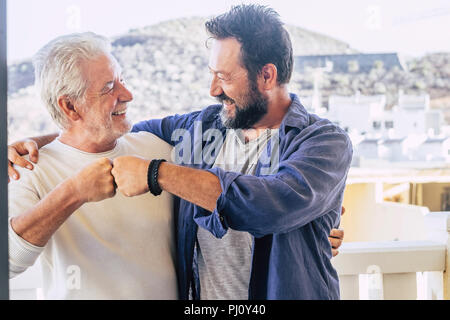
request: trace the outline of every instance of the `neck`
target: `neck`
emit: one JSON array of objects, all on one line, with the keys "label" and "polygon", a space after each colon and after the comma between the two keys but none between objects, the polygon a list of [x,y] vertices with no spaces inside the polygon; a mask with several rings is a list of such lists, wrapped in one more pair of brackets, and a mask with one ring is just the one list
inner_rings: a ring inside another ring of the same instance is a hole
[{"label": "neck", "polygon": [[252,127],[256,130],[269,129],[275,129],[279,128],[284,117],[288,111],[292,103],[289,93],[286,87],[283,87],[275,92],[269,95],[268,107],[268,111],[266,115]]},{"label": "neck", "polygon": [[59,137],[59,141],[65,144],[84,152],[93,153],[100,153],[109,151],[115,148],[117,143],[117,139],[107,141],[106,139],[100,139],[91,135],[87,132],[80,133],[78,132],[76,133],[69,129],[70,130],[64,130]]},{"label": "neck", "polygon": [[281,87],[280,90],[274,93],[269,96],[268,110],[267,114],[250,129],[248,130],[243,130],[244,137],[246,142],[251,141],[257,138],[267,129],[278,129],[280,126],[283,119],[292,103],[289,93],[285,87]]}]

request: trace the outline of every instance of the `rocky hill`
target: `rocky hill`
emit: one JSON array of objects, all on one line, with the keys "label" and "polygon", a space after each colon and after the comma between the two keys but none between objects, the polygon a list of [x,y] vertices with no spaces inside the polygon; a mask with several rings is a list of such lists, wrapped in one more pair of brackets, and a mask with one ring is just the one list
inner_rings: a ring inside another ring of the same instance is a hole
[{"label": "rocky hill", "polygon": [[[209,74],[207,70],[208,54],[205,44],[207,37],[204,25],[207,18],[194,17],[173,20],[137,29],[131,30],[126,34],[115,37],[112,40],[114,54],[124,69],[127,83],[134,94],[135,99],[130,110],[130,117],[133,121],[153,117],[159,117],[174,113],[190,112],[215,102],[209,95]],[[9,140],[12,141],[22,136],[38,134],[55,128],[36,96],[33,88],[34,76],[31,61],[29,60],[9,66],[9,84],[8,88],[9,98]],[[287,26],[290,33],[296,54],[304,55],[309,54],[326,54],[356,52],[348,44],[314,32],[291,26]]]},{"label": "rocky hill", "polygon": [[[406,70],[402,70],[395,68],[388,70],[384,69],[382,65],[379,66],[375,65],[369,72],[323,73],[320,83],[320,88],[324,103],[326,108],[327,97],[332,94],[343,95],[351,95],[358,91],[365,95],[385,94],[387,97],[387,107],[389,108],[396,104],[398,100],[398,94],[400,90],[408,94],[415,94],[426,93],[430,94],[431,102],[432,107],[441,108],[450,108],[450,104],[446,103],[438,103],[438,101],[446,102],[450,95],[450,53],[435,53],[423,57],[407,61],[406,64]],[[300,92],[305,96],[313,94],[314,77],[313,72],[294,73],[292,82],[293,90]]]},{"label": "rocky hill", "polygon": [[[153,65],[155,70],[161,65],[163,68],[167,64],[175,63],[176,64],[185,63],[202,66],[206,66],[207,60],[207,54],[205,46],[207,38],[204,25],[207,18],[193,17],[195,18],[184,18],[165,22],[139,29],[132,29],[126,34],[118,36],[112,39],[112,43],[115,55],[120,59],[124,69],[141,65]],[[348,44],[324,35],[293,26],[288,25],[287,28],[291,36],[296,55],[330,54],[352,53],[357,51],[350,48]],[[8,66],[9,78],[9,95],[13,94],[33,84],[34,80],[33,68],[30,59]]]},{"label": "rocky hill", "polygon": [[[131,120],[136,121],[153,117],[161,117],[169,114],[190,112],[215,102],[209,95],[209,85],[210,77],[207,70],[208,54],[205,44],[207,36],[203,25],[207,18],[198,18],[179,19],[133,30],[112,39],[113,52],[124,69],[126,81],[135,98],[129,110]],[[358,90],[365,94],[387,93],[390,104],[394,103],[399,88],[407,92],[429,91],[434,99],[450,96],[450,53],[441,53],[408,62],[409,71],[395,70],[387,71],[377,65],[369,72],[324,74],[321,83],[321,91],[326,98],[329,94],[338,94],[349,95]],[[34,77],[30,60],[9,66],[9,111],[8,115],[9,127],[9,140],[12,141],[24,136],[34,135],[55,130],[55,127],[34,93],[33,85]],[[291,35],[295,55],[316,55],[357,53],[348,44],[326,36],[300,28],[288,25],[287,28]],[[291,90],[302,95],[312,94],[314,80],[312,74],[304,73],[294,73]]]}]

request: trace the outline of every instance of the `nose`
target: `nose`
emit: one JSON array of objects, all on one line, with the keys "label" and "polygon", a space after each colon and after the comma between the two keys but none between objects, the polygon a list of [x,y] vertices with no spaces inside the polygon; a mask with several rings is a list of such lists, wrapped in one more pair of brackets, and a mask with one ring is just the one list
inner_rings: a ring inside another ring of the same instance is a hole
[{"label": "nose", "polygon": [[210,95],[214,97],[218,96],[223,93],[223,90],[219,83],[218,78],[215,74],[214,76],[213,74],[210,86]]},{"label": "nose", "polygon": [[119,82],[118,85],[120,89],[119,98],[120,101],[123,102],[129,102],[133,100],[133,95],[126,87],[122,82]]}]

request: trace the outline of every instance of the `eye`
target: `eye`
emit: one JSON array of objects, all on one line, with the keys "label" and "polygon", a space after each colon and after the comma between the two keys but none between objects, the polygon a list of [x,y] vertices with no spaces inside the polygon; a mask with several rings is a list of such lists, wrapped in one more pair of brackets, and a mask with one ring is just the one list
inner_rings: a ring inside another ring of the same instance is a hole
[{"label": "eye", "polygon": [[227,79],[226,78],[224,74],[219,72],[214,72],[213,70],[209,70],[209,72],[212,77],[216,76],[219,80],[223,81]]},{"label": "eye", "polygon": [[113,93],[114,89],[114,86],[112,87],[105,92],[105,94],[109,94]]},{"label": "eye", "polygon": [[113,91],[114,87],[114,82],[108,82],[102,90],[101,93],[103,95],[107,94]]}]

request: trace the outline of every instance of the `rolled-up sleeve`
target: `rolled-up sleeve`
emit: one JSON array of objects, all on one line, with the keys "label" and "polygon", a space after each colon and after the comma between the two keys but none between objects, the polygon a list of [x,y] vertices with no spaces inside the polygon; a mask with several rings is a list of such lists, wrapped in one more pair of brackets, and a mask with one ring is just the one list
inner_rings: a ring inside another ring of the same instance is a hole
[{"label": "rolled-up sleeve", "polygon": [[[214,234],[221,230],[211,230],[210,226],[217,226],[220,221],[225,232],[228,227],[241,231],[246,231],[257,237],[275,233],[284,233],[303,226],[332,210],[337,210],[341,204],[347,173],[350,166],[352,155],[351,142],[346,134],[339,132],[325,132],[303,141],[296,146],[291,146],[297,150],[291,153],[286,159],[280,161],[278,172],[267,176],[258,176],[244,175],[215,168],[207,170],[219,178],[222,188],[222,192],[217,201],[215,210],[208,215],[204,214],[196,218],[198,224],[208,229]],[[207,220],[214,219],[219,221],[213,222]]]},{"label": "rolled-up sleeve", "polygon": [[195,221],[198,225],[211,232],[214,236],[218,238],[222,238],[226,233],[229,226],[222,212],[221,208],[224,208],[225,204],[224,203],[227,192],[231,185],[237,177],[241,176],[241,174],[233,172],[226,172],[217,168],[207,170],[219,177],[220,182],[222,190],[223,190],[217,201],[216,208],[212,213],[207,210],[197,206],[194,207],[194,213],[193,217]]}]

